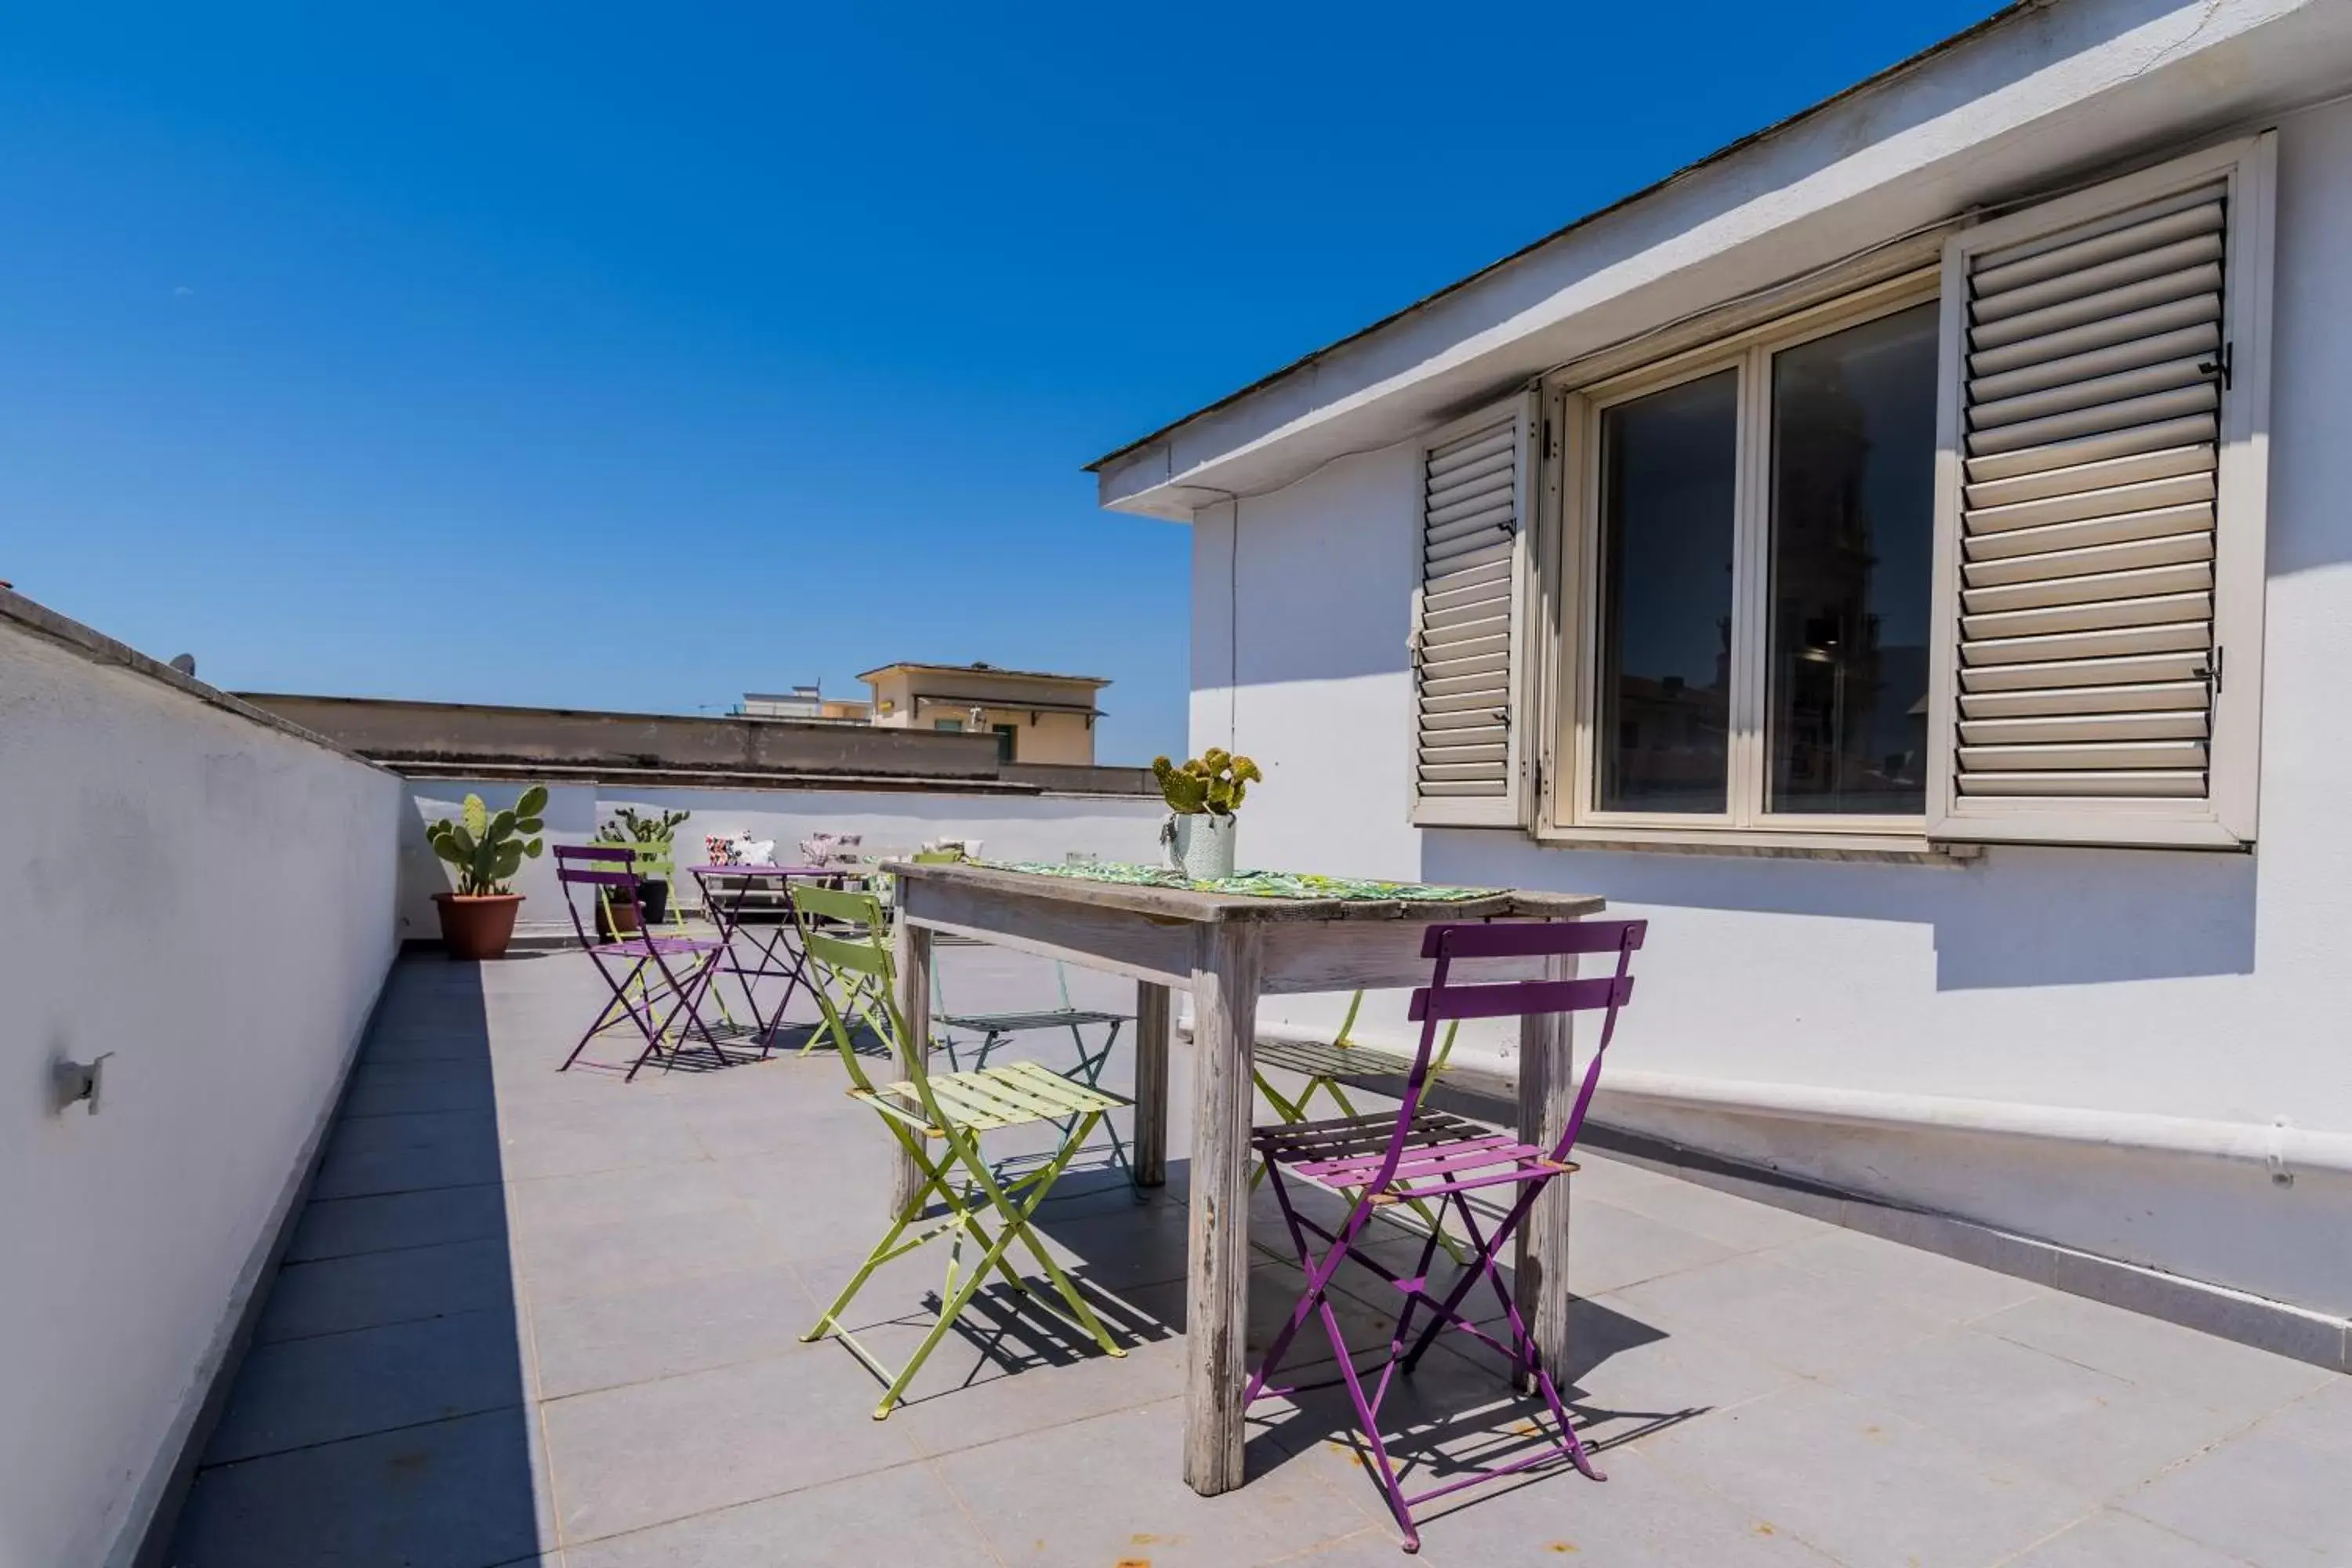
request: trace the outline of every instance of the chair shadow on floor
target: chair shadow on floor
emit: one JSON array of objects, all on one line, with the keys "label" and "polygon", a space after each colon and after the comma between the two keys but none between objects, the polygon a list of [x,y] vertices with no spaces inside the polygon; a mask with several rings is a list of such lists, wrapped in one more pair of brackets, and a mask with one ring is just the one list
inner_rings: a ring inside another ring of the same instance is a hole
[{"label": "chair shadow on floor", "polygon": [[[1382,1410],[1383,1433],[1406,1489],[1418,1491],[1551,1447],[1549,1415],[1541,1398],[1514,1389],[1502,1355],[1457,1330],[1442,1331],[1412,1375],[1399,1373]],[[1244,1464],[1253,1476],[1272,1470],[1320,1444],[1346,1451],[1358,1465],[1372,1463],[1321,1324],[1311,1321],[1293,1342],[1280,1381],[1301,1383],[1290,1398],[1262,1400],[1249,1416]],[[1598,1302],[1579,1299],[1571,1305],[1570,1362],[1559,1389],[1588,1451],[1596,1456],[1701,1415],[1712,1407],[1702,1403],[1667,1409],[1620,1408],[1596,1401],[1584,1384],[1612,1357],[1667,1340],[1664,1331]],[[1262,1196],[1251,1226],[1254,1257],[1247,1357],[1253,1370],[1305,1287],[1286,1236]],[[1375,1378],[1385,1357],[1395,1289],[1373,1275],[1349,1265],[1337,1278],[1355,1368]],[[1140,1293],[1162,1311],[1155,1322],[1167,1335],[1184,1332],[1185,1240],[1181,1226],[1146,1226],[1137,1233],[1160,1254],[1157,1268],[1121,1251],[1120,1271],[1172,1282]],[[1571,1469],[1566,1458],[1450,1498],[1427,1517],[1433,1521]],[[1391,1233],[1373,1244],[1395,1265],[1420,1253],[1421,1234],[1382,1219],[1374,1225]],[[1331,1226],[1345,1210],[1337,1198],[1317,1189],[1304,1198],[1301,1210]],[[1099,1234],[1109,1210],[1081,1211],[1065,1229]],[[1154,1201],[1181,1206],[1187,1172],[1179,1161],[1171,1165],[1170,1194]],[[1474,1286],[1466,1309],[1494,1302],[1491,1285]],[[1083,1246],[1076,1275],[1086,1278]]]},{"label": "chair shadow on floor", "polygon": [[[1185,1165],[1172,1163],[1169,1185],[1138,1205],[1115,1171],[1075,1180],[1040,1207],[1036,1228],[1063,1251],[1066,1268],[1116,1337],[1129,1348],[1169,1341],[1185,1332]],[[1413,1376],[1400,1376],[1383,1409],[1383,1429],[1409,1490],[1425,1489],[1550,1447],[1549,1414],[1540,1398],[1516,1392],[1497,1354],[1456,1330],[1442,1334]],[[960,1378],[928,1377],[908,1394],[909,1406],[940,1401],[940,1408],[979,1385],[1101,1359],[1101,1352],[1064,1321],[998,1281],[977,1295],[953,1332],[968,1352]],[[1285,1369],[1306,1382],[1290,1399],[1261,1401],[1249,1417],[1245,1463],[1252,1475],[1265,1474],[1323,1444],[1370,1465],[1348,1394],[1319,1325],[1311,1322],[1296,1342]],[[1579,1299],[1571,1308],[1570,1361],[1560,1391],[1589,1451],[1604,1460],[1609,1450],[1704,1415],[1705,1404],[1668,1409],[1622,1409],[1596,1401],[1584,1384],[1610,1358],[1666,1340],[1664,1331],[1597,1302]],[[1253,1216],[1254,1256],[1248,1356],[1253,1367],[1304,1287],[1278,1226],[1263,1213]],[[1341,1279],[1356,1367],[1375,1373],[1386,1352],[1384,1301],[1394,1290],[1369,1273],[1344,1268]],[[1554,1477],[1570,1468],[1564,1459],[1462,1492],[1428,1516],[1433,1520]],[[935,1292],[905,1315],[881,1321],[916,1331],[939,1307]],[[1381,1246],[1417,1251],[1417,1237],[1398,1226]]]}]

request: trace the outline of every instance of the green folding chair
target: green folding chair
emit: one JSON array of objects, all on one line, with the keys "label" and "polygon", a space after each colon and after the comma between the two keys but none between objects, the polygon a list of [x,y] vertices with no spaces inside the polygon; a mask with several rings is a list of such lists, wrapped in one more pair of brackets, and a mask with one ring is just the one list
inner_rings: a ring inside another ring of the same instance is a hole
[{"label": "green folding chair", "polygon": [[[1347,1077],[1410,1078],[1415,1063],[1409,1056],[1351,1041],[1349,1036],[1366,995],[1360,988],[1353,994],[1342,1023],[1331,1042],[1261,1039],[1255,1041],[1252,1073],[1257,1089],[1285,1125],[1307,1121],[1308,1109],[1318,1093],[1327,1095],[1348,1119],[1360,1116],[1339,1080]],[[1456,1264],[1466,1259],[1459,1243],[1445,1231],[1438,1215],[1420,1198],[1406,1198],[1401,1206],[1412,1209]],[[1428,1068],[1428,1077],[1433,1080],[1443,1072],[1460,1026],[1458,1019],[1450,1022]],[[1304,1089],[1293,1097],[1284,1095],[1265,1077],[1268,1067],[1306,1077]],[[1265,1177],[1265,1166],[1261,1160],[1252,1173],[1253,1188]]]},{"label": "green folding chair", "polygon": [[[887,1419],[916,1373],[991,1274],[999,1275],[1039,1307],[1091,1337],[1110,1356],[1125,1355],[1031,1227],[1034,1215],[1070,1158],[1105,1113],[1131,1102],[1025,1061],[935,1077],[926,1070],[922,1051],[898,1048],[906,1032],[893,999],[894,963],[884,940],[886,922],[873,895],[813,888],[796,890],[796,915],[811,955],[833,973],[865,975],[883,998],[881,1014],[906,1079],[878,1087],[867,1075],[840,1009],[825,986],[816,990],[823,1018],[852,1079],[851,1097],[873,1107],[919,1174],[916,1192],[804,1341],[835,1336],[887,1386],[873,1418]],[[903,1368],[893,1371],[854,1337],[841,1318],[877,1268],[942,1237],[950,1242],[938,1319]],[[989,1131],[1075,1119],[1055,1154],[1016,1179],[1001,1178],[981,1153],[982,1136]],[[1014,1268],[1008,1255],[1016,1242],[1026,1247],[1067,1312],[1063,1314]],[[828,933],[824,922],[864,931],[855,939]],[[979,1260],[963,1269],[965,1242],[980,1247]]]}]

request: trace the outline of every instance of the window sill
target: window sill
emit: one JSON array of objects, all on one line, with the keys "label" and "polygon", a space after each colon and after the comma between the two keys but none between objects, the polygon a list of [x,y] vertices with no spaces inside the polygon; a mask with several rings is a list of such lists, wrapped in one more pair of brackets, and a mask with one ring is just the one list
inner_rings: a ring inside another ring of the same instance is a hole
[{"label": "window sill", "polygon": [[1981,845],[1931,842],[1921,834],[1840,831],[1808,832],[1774,829],[1693,829],[1612,826],[1593,827],[1538,826],[1532,835],[1541,846],[1559,848],[1830,860],[1951,867],[1975,860],[1981,855]]}]

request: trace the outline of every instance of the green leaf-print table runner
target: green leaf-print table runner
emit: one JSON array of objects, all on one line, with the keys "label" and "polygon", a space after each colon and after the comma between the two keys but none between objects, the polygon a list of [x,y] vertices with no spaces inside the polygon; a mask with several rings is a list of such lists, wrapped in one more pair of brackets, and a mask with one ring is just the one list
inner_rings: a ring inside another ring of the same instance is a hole
[{"label": "green leaf-print table runner", "polygon": [[1190,881],[1180,873],[1164,868],[1107,862],[1079,864],[977,860],[967,863],[985,868],[1083,880],[1154,887],[1225,895],[1307,900],[1452,902],[1492,897],[1497,889],[1448,887],[1265,870],[1243,870],[1229,878],[1201,881]]}]

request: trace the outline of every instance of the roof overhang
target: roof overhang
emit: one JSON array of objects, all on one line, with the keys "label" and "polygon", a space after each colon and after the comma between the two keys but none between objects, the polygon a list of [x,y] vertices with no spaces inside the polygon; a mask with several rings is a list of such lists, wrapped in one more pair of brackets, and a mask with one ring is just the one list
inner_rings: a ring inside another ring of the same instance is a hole
[{"label": "roof overhang", "polygon": [[2029,0],[1899,66],[1564,229],[1464,281],[1091,465],[1106,509],[1189,522],[1199,508],[1277,489],[1341,457],[1404,440],[1544,375],[1740,301],[1843,270],[1918,264],[1948,226],[1982,207],[2034,195],[2341,93],[2352,78],[2352,6],[2330,0]]}]

